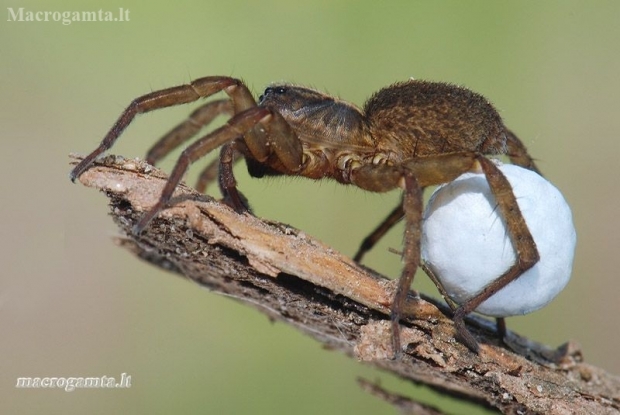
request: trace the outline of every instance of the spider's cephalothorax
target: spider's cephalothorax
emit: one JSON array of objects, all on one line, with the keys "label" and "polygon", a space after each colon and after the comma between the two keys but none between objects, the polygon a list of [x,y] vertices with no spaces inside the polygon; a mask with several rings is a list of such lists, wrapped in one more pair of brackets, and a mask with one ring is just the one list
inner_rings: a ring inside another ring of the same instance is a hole
[{"label": "spider's cephalothorax", "polygon": [[[315,90],[290,84],[275,84],[268,87],[256,102],[246,85],[238,79],[222,76],[199,78],[189,84],[154,92],[135,99],[121,115],[98,147],[70,172],[72,181],[91,165],[98,155],[109,149],[137,114],[194,101],[224,91],[230,98],[208,102],[192,113],[188,119],[160,139],[147,154],[147,161],[153,164],[190,138],[219,114],[232,115],[227,123],[188,146],[181,154],[156,205],[133,228],[137,234],[165,207],[190,164],[221,146],[220,158],[203,171],[196,187],[200,191],[217,178],[226,203],[242,213],[248,209],[245,199],[237,189],[232,166],[241,156],[246,159],[249,172],[254,177],[269,175],[297,175],[315,179],[330,178],[374,192],[385,192],[400,187],[403,191],[402,201],[364,241],[354,259],[358,261],[403,216],[406,223],[403,254],[405,264],[392,305],[393,344],[395,355],[400,353],[399,321],[411,282],[420,261],[420,231],[422,212],[422,188],[448,182],[465,172],[482,170],[486,176],[517,253],[516,263],[472,299],[454,309],[454,321],[461,340],[472,350],[478,351],[478,343],[465,326],[464,317],[484,301],[536,263],[539,257],[535,243],[519,209],[509,183],[487,155],[506,154],[513,163],[537,171],[536,166],[519,139],[505,127],[499,114],[485,98],[467,89],[444,83],[411,80],[395,84],[378,91],[361,108]],[[498,319],[499,332],[503,335],[505,330],[503,319]]]}]

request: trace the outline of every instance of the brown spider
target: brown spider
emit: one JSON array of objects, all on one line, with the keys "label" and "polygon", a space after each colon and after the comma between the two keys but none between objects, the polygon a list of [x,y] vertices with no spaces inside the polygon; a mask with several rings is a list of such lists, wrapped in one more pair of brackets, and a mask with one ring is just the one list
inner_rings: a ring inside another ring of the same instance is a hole
[{"label": "brown spider", "polygon": [[[331,178],[343,184],[352,184],[369,191],[383,192],[398,188],[403,189],[402,201],[364,241],[354,259],[359,262],[367,251],[402,217],[406,222],[403,254],[404,266],[391,307],[394,354],[400,354],[399,320],[413,278],[420,261],[420,233],[423,202],[422,191],[425,187],[451,181],[465,172],[483,170],[518,254],[515,264],[477,295],[459,307],[451,303],[457,334],[469,349],[478,353],[480,346],[465,326],[464,318],[484,301],[535,264],[539,259],[537,248],[518,206],[510,185],[498,168],[485,155],[506,154],[513,163],[538,172],[534,162],[519,139],[505,127],[499,114],[485,98],[467,89],[444,83],[409,80],[381,89],[368,100],[363,109],[315,90],[289,84],[275,84],[268,87],[256,102],[247,86],[240,80],[224,76],[198,78],[189,84],[153,92],[135,99],[121,115],[98,147],[74,168],[70,176],[73,181],[91,165],[98,156],[110,148],[136,115],[158,109],[192,102],[224,91],[230,99],[211,101],[200,107],[184,122],[164,136],[147,154],[147,161],[153,164],[194,135],[219,114],[233,115],[228,122],[187,147],[180,156],[157,203],[133,228],[139,234],[159,212],[166,207],[190,164],[222,145],[220,158],[203,172],[196,187],[202,191],[217,176],[225,201],[240,213],[249,210],[245,199],[237,189],[232,167],[240,155],[245,157],[250,176],[296,175],[314,179]],[[498,333],[505,336],[504,318],[498,318]],[[444,292],[435,277],[430,275],[440,290]]]}]

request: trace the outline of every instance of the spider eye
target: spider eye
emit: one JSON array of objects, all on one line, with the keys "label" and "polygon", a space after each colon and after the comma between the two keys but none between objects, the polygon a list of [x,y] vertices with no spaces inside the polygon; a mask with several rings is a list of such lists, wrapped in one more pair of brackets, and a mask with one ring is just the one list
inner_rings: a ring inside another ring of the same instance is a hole
[{"label": "spider eye", "polygon": [[270,95],[276,94],[279,95],[283,94],[287,92],[287,88],[283,87],[267,87],[263,93],[263,94],[259,96],[259,102],[264,100],[263,99]]},{"label": "spider eye", "polygon": [[266,88],[263,94],[265,96],[272,94],[282,94],[286,92],[286,88],[284,87],[269,87],[267,88]]}]

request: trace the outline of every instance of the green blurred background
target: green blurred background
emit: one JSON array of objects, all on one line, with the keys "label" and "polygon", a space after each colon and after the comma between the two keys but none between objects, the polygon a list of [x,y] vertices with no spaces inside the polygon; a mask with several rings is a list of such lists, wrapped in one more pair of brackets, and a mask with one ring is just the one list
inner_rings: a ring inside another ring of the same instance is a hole
[{"label": "green blurred background", "polygon": [[[298,3],[287,1],[106,1],[0,1],[7,17],[0,20],[0,110],[2,187],[0,261],[0,413],[233,413],[362,414],[395,412],[386,404],[362,392],[354,381],[358,375],[382,381],[383,386],[434,404],[453,413],[473,413],[472,409],[328,351],[284,324],[273,324],[257,312],[138,261],[110,241],[118,232],[108,216],[105,197],[68,181],[70,151],[83,154],[93,149],[126,105],[136,96],[210,74],[242,77],[257,94],[271,81],[287,80],[320,88],[359,104],[377,88],[411,77],[460,83],[487,96],[501,111],[508,125],[522,138],[548,178],[560,188],[571,205],[579,235],[573,278],[566,290],[547,308],[528,316],[508,319],[510,328],[554,347],[572,338],[582,344],[586,361],[620,373],[617,295],[620,287],[616,262],[620,247],[618,145],[620,94],[620,1],[464,1],[429,2],[323,1]],[[238,180],[259,216],[288,223],[352,256],[361,240],[395,204],[399,194],[374,195],[331,183],[286,179],[256,181],[247,177],[241,165]],[[14,383],[19,376],[119,376],[124,371],[132,376],[133,387],[126,390],[15,390]],[[129,157],[142,156],[155,139],[190,112],[190,105],[140,117],[112,151]],[[8,22],[8,7],[37,11],[129,9],[129,23]],[[400,248],[402,231],[399,226],[367,259],[367,264],[393,278],[399,274],[400,262],[387,248]],[[437,292],[422,274],[414,287],[432,294]],[[173,157],[162,165],[169,170]]]}]

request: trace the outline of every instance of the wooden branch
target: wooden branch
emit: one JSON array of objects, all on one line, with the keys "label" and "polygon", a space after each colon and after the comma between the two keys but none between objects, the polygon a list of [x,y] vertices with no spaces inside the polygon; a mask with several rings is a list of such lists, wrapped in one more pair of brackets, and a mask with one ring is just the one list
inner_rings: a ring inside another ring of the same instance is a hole
[{"label": "wooden branch", "polygon": [[[162,212],[141,235],[135,236],[130,231],[133,224],[157,201],[166,179],[165,174],[141,161],[109,156],[80,176],[82,184],[102,190],[109,197],[112,215],[124,234],[117,239],[118,244],[154,265],[182,275],[199,284],[253,306],[271,318],[288,323],[329,347],[371,365],[445,393],[511,414],[541,413],[548,414],[612,414],[620,411],[620,378],[583,362],[579,347],[571,342],[553,350],[512,333],[506,341],[510,348],[500,343],[495,336],[493,323],[478,317],[467,319],[471,330],[481,343],[481,354],[475,355],[454,339],[455,330],[446,308],[435,300],[410,295],[401,338],[406,351],[400,360],[391,360],[389,310],[395,286],[392,281],[358,265],[346,257],[300,231],[283,224],[265,221],[250,215],[239,215],[226,206],[183,185],[178,188],[170,208]],[[392,403],[406,401],[365,383],[365,388],[385,397]]]}]

